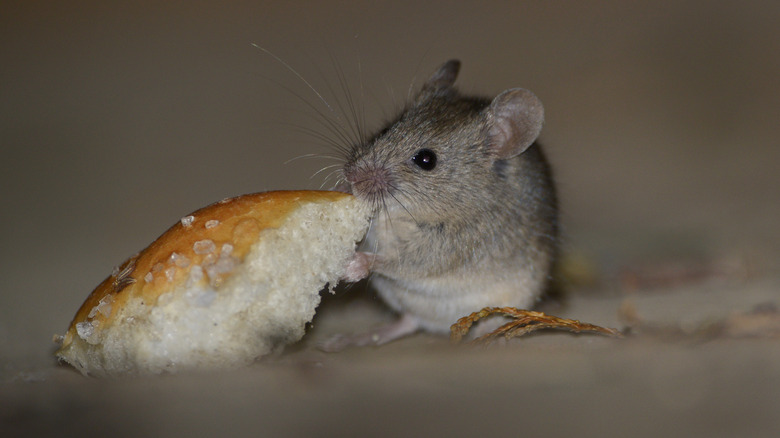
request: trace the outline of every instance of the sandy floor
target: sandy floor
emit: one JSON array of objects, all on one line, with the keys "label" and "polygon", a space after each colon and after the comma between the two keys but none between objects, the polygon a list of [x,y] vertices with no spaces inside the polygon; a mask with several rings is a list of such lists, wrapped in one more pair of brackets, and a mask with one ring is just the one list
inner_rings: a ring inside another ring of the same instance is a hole
[{"label": "sandy floor", "polygon": [[[467,435],[703,436],[777,436],[780,432],[780,349],[776,306],[780,306],[780,147],[780,31],[778,2],[548,2],[508,6],[498,2],[390,2],[370,6],[355,2],[301,5],[202,2],[111,7],[99,2],[2,5],[0,9],[0,139],[3,147],[0,228],[0,430],[2,435],[278,435],[282,436]],[[490,95],[518,85],[533,90],[545,104],[547,119],[542,139],[553,162],[561,192],[570,283],[562,300],[545,303],[548,312],[619,328],[633,325],[632,336],[619,340],[549,331],[486,350],[452,345],[445,339],[420,335],[385,346],[327,355],[312,346],[330,333],[369,327],[392,318],[363,286],[339,293],[322,304],[312,334],[284,354],[234,372],[112,380],[87,379],[53,361],[51,335],[63,332],[83,299],[121,260],[143,247],[185,213],[224,197],[268,189],[318,188],[325,178],[309,176],[330,163],[326,158],[287,161],[297,156],[329,152],[309,131],[324,132],[317,118],[330,113],[302,81],[252,42],[283,58],[336,108],[350,95],[370,130],[380,126],[435,67],[452,56],[462,59],[461,89]]]}]

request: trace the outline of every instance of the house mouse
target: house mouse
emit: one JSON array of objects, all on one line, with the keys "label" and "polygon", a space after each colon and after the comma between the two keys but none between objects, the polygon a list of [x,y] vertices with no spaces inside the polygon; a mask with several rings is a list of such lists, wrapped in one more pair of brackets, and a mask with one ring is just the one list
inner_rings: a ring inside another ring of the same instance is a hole
[{"label": "house mouse", "polygon": [[543,107],[538,98],[528,90],[517,88],[506,90],[493,99],[462,95],[454,86],[460,67],[459,60],[450,60],[442,65],[424,84],[407,108],[393,121],[367,141],[350,148],[338,188],[350,192],[373,207],[375,214],[371,227],[360,250],[350,264],[345,280],[355,281],[368,277],[381,298],[401,316],[397,322],[363,334],[332,338],[321,347],[333,352],[350,345],[379,345],[420,330],[445,334],[459,318],[488,306],[532,307],[543,293],[548,283],[556,252],[558,225],[556,195],[549,166],[537,141],[544,120]]}]

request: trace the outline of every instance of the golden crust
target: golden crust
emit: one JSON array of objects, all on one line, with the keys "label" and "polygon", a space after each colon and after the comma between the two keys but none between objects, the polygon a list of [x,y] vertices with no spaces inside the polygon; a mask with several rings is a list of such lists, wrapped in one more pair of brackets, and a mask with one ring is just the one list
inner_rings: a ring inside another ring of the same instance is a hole
[{"label": "golden crust", "polygon": [[[101,330],[107,330],[113,323],[113,318],[131,297],[142,298],[146,305],[154,305],[160,296],[188,278],[189,266],[206,265],[223,251],[228,250],[232,258],[241,262],[262,230],[280,226],[287,216],[301,203],[312,202],[335,201],[352,195],[329,191],[276,191],[244,195],[223,200],[193,212],[171,227],[146,248],[123,263],[91,293],[79,309],[63,339],[61,351],[70,345],[77,336],[77,324],[90,320]],[[100,311],[102,302],[110,304]],[[210,281],[220,281],[218,277]]]}]

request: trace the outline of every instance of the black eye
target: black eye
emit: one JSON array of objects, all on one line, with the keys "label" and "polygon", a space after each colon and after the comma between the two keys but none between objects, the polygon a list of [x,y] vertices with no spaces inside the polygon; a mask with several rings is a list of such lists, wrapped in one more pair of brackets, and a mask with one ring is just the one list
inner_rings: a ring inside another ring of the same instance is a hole
[{"label": "black eye", "polygon": [[412,159],[415,164],[423,170],[427,171],[431,171],[436,167],[437,161],[437,157],[434,151],[427,149],[420,149]]}]

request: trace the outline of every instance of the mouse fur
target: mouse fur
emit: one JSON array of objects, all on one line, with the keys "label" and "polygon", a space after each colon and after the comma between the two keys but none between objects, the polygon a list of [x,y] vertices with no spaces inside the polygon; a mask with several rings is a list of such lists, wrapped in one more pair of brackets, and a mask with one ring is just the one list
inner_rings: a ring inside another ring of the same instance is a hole
[{"label": "mouse fur", "polygon": [[460,68],[460,61],[450,59],[435,72],[401,114],[367,141],[351,147],[343,171],[343,187],[373,207],[375,214],[370,230],[352,267],[351,281],[371,274],[371,283],[385,302],[402,316],[404,328],[373,333],[370,343],[380,344],[420,329],[445,334],[457,319],[488,306],[532,307],[547,287],[555,258],[558,235],[557,200],[550,167],[537,140],[544,120],[543,105],[532,92],[519,88],[507,90],[492,99],[461,94],[454,85]]}]

